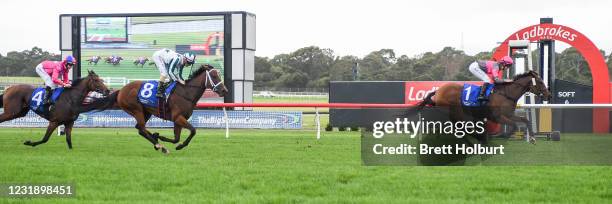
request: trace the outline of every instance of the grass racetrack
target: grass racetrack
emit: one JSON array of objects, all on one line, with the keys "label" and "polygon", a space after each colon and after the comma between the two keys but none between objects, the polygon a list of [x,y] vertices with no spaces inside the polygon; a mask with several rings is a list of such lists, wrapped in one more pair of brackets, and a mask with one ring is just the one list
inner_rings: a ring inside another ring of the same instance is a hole
[{"label": "grass racetrack", "polygon": [[[224,139],[224,130],[198,129],[198,133],[188,148],[165,155],[154,151],[151,145],[136,133],[135,129],[94,129],[78,128],[73,131],[73,150],[68,150],[63,137],[53,136],[48,143],[34,148],[22,145],[24,140],[40,140],[44,129],[2,128],[0,132],[0,183],[75,183],[76,198],[0,198],[0,203],[19,203],[25,201],[36,203],[80,203],[92,201],[115,203],[198,203],[206,201],[229,202],[263,202],[272,203],[305,202],[315,203],[328,202],[360,202],[379,203],[391,201],[399,203],[433,203],[446,202],[469,203],[477,202],[488,203],[514,203],[537,202],[564,203],[604,203],[612,201],[612,168],[603,166],[568,166],[426,167],[390,166],[368,167],[360,165],[360,132],[324,132],[321,141],[316,141],[314,131],[264,130],[231,130],[231,138]],[[169,135],[171,130],[163,129],[161,134]],[[164,143],[173,150],[174,145]]]}]

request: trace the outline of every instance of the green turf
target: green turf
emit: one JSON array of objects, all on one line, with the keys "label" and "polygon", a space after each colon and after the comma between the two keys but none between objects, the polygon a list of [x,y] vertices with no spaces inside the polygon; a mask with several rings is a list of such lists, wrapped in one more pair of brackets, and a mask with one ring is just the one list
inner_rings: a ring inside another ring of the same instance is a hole
[{"label": "green turf", "polygon": [[358,203],[438,203],[442,202],[463,203],[519,203],[536,202],[559,203],[607,203],[612,199],[612,172],[610,167],[590,167],[586,166],[566,167],[512,167],[366,167],[361,165],[359,150],[359,132],[324,133],[322,141],[316,141],[311,131],[245,130],[232,130],[231,139],[224,139],[222,130],[201,129],[188,148],[165,155],[154,151],[152,147],[132,129],[78,129],[74,130],[74,150],[68,150],[62,137],[55,136],[46,144],[34,148],[21,145],[24,140],[40,138],[43,129],[22,129],[2,128],[0,132],[0,147],[2,154],[0,161],[0,183],[16,182],[37,183],[60,183],[71,182],[76,184],[76,198],[61,199],[55,198],[17,199],[0,198],[0,203],[7,203],[28,201],[34,203],[81,203],[95,201],[118,203],[196,203],[214,201],[224,203],[248,202],[283,203],[307,202],[312,203],[331,202]]}]

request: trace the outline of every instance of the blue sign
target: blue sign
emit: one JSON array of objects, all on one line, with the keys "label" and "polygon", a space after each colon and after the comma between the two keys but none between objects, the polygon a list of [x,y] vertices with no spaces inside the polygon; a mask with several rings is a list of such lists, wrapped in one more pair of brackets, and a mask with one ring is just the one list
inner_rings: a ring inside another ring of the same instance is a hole
[{"label": "blue sign", "polygon": [[[271,112],[263,111],[227,111],[228,117],[229,128],[249,128],[272,129],[302,129],[302,112],[288,111]],[[107,110],[105,111],[90,113],[82,113],[75,122],[75,127],[122,127],[133,128],[136,123],[135,119],[123,111],[119,110]],[[223,111],[217,110],[195,110],[188,121],[196,128],[225,128],[225,121]],[[0,127],[47,127],[48,121],[31,112],[24,117],[0,123]],[[153,116],[147,123],[147,127],[173,127],[173,123],[170,121],[163,120]]]}]

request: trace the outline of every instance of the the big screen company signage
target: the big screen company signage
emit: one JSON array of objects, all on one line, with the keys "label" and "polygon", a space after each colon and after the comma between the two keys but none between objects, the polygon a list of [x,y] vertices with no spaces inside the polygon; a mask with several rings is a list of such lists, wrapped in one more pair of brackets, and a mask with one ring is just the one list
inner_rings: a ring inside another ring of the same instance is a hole
[{"label": "the big screen company signage", "polygon": [[[230,128],[250,128],[273,129],[300,129],[302,126],[302,112],[275,112],[253,111],[228,111],[228,122]],[[108,110],[94,113],[85,113],[81,114],[75,123],[75,127],[124,127],[131,128],[136,124],[135,118],[122,111],[116,110]],[[189,120],[194,127],[201,128],[225,128],[225,121],[223,111],[206,110],[195,110]],[[2,123],[0,123],[0,127],[47,127],[48,121],[31,112],[25,117]],[[173,127],[173,123],[169,121],[165,121],[155,117],[152,117],[147,124],[147,127]]]}]

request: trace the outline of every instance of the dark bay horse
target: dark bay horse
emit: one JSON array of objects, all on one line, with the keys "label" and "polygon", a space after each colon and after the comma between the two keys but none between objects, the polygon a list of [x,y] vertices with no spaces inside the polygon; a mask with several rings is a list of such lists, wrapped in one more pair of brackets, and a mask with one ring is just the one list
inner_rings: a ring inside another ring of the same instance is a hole
[{"label": "dark bay horse", "polygon": [[134,60],[133,64],[136,66],[140,65],[142,69],[143,66],[144,68],[145,63],[150,60],[148,59],[150,58],[144,57],[139,57],[138,59]]},{"label": "dark bay horse", "polygon": [[[53,132],[59,125],[65,125],[66,141],[69,149],[72,149],[71,136],[71,131],[75,121],[78,117],[80,113],[90,111],[82,107],[82,102],[89,92],[96,91],[107,95],[109,91],[103,82],[93,71],[89,71],[88,76],[76,80],[72,83],[72,87],[64,90],[55,103],[54,109],[46,114],[37,114],[48,120],[49,124],[46,132],[42,140],[36,142],[26,141],[24,145],[35,146],[41,144],[46,143]],[[4,107],[4,111],[0,116],[0,123],[17,118],[23,117],[28,113],[31,100],[31,96],[36,87],[29,85],[16,85],[8,88],[0,98],[0,107]]]},{"label": "dark bay horse", "polygon": [[[488,120],[502,124],[506,124],[513,128],[512,132],[517,129],[517,123],[522,122],[527,126],[528,134],[531,143],[535,143],[533,128],[527,118],[515,115],[517,100],[527,92],[535,94],[547,100],[551,98],[551,94],[537,73],[532,70],[514,77],[512,82],[508,82],[496,84],[493,91],[489,97],[486,107],[481,108],[479,112]],[[461,102],[461,97],[463,86],[452,82],[441,87],[436,91],[429,94],[418,105],[419,108],[429,105],[445,107],[449,107],[451,120],[460,121],[464,115],[466,111]]]},{"label": "dark bay horse", "polygon": [[[186,120],[191,116],[196,105],[204,92],[208,87],[220,96],[225,96],[228,92],[222,81],[218,70],[209,65],[201,65],[191,76],[187,81],[185,85],[177,84],[175,89],[167,100],[168,107],[164,110],[160,111],[158,107],[149,107],[145,106],[139,101],[138,96],[143,81],[135,81],[128,84],[119,91],[112,93],[110,97],[101,100],[95,105],[97,109],[106,109],[115,105],[134,117],[137,123],[135,127],[140,135],[153,144],[156,150],[161,149],[163,153],[170,153],[167,149],[157,141],[159,140],[176,144],[179,142],[182,128],[188,129],[190,133],[187,139],[180,144],[176,146],[176,150],[180,150],[188,145],[196,133],[196,129]],[[147,130],[145,126],[152,115],[174,122],[174,139],[167,138],[156,133],[152,133]],[[109,101],[114,99],[115,97],[117,101]]]},{"label": "dark bay horse", "polygon": [[92,56],[91,58],[87,59],[89,65],[91,65],[93,63],[94,65],[98,65],[97,64],[101,58],[100,56]]},{"label": "dark bay horse", "polygon": [[120,56],[110,56],[105,59],[105,63],[112,64],[114,66],[120,65],[121,60],[122,60],[124,59]]}]

